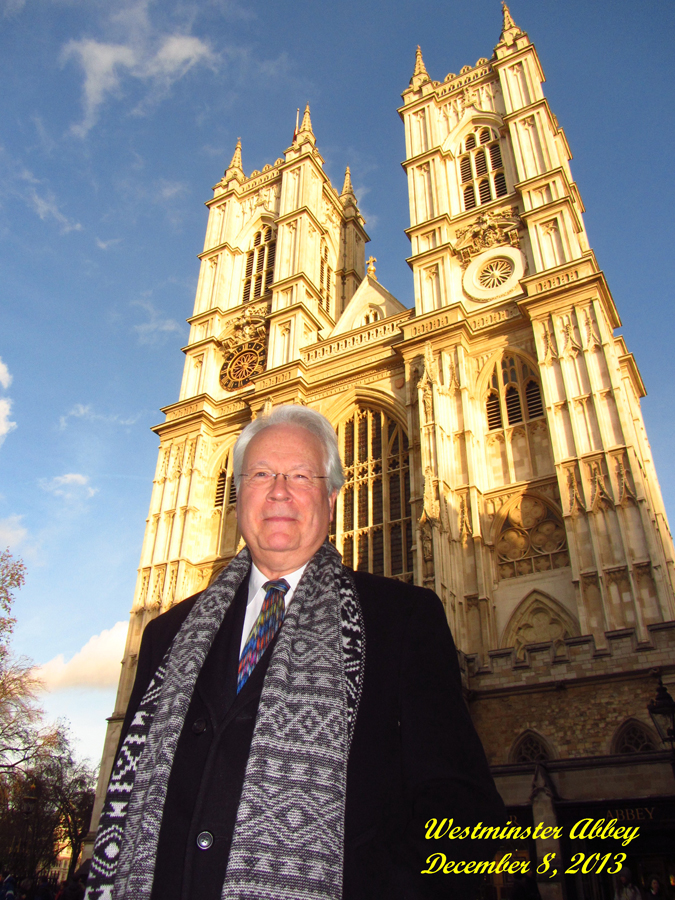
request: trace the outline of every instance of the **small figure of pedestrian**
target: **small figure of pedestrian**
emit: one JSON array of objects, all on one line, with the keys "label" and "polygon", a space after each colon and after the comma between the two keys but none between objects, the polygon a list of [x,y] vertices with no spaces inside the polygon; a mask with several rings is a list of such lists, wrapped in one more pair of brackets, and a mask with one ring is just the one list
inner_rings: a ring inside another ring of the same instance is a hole
[{"label": "small figure of pedestrian", "polygon": [[642,900],[639,888],[633,882],[631,870],[627,866],[623,866],[619,873],[619,882],[616,888],[614,900]]},{"label": "small figure of pedestrian", "polygon": [[650,880],[648,888],[643,892],[644,896],[644,900],[666,900],[666,893],[662,884],[658,876],[657,875],[653,875]]}]

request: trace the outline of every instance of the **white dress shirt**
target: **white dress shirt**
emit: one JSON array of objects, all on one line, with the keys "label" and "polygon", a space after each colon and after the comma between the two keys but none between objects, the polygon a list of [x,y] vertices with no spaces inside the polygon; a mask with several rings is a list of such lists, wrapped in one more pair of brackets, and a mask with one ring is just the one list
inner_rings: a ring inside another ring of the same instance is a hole
[{"label": "white dress shirt", "polygon": [[[262,586],[270,580],[252,563],[249,579],[247,605],[240,647],[240,657],[252,629],[260,613],[266,592]],[[286,610],[287,610],[297,586],[306,567],[307,563],[292,573],[283,576],[283,578],[290,586],[284,597]]]}]

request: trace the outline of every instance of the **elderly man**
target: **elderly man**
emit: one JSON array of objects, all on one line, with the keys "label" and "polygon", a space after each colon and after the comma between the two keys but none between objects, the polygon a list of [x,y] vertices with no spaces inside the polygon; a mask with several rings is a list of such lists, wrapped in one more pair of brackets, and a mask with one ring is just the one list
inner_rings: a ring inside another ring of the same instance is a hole
[{"label": "elderly man", "polygon": [[93,900],[195,900],[285,898],[370,900],[459,894],[470,885],[466,877],[422,873],[427,855],[446,850],[449,859],[467,859],[468,842],[425,840],[425,822],[452,817],[461,826],[500,821],[504,812],[461,694],[456,653],[440,601],[431,591],[346,569],[326,536],[343,478],[335,433],[325,417],[302,406],[282,406],[245,427],[234,449],[238,521],[246,546],[205,592],[183,602],[149,624],[143,637],[136,679],[95,848],[87,896]]}]

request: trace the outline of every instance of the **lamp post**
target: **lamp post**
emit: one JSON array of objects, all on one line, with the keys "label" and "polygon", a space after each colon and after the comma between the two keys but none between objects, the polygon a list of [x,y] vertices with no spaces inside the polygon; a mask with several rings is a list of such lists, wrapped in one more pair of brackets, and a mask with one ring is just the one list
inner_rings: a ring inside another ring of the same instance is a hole
[{"label": "lamp post", "polygon": [[675,776],[675,702],[663,683],[660,677],[655,699],[650,701],[647,708],[654,724],[663,743],[670,744],[671,752],[671,765]]}]

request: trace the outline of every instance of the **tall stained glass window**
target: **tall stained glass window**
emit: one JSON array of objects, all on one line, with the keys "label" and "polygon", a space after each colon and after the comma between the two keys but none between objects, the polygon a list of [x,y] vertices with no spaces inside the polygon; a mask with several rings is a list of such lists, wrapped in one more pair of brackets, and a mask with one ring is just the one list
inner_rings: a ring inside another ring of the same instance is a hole
[{"label": "tall stained glass window", "polygon": [[413,581],[412,525],[410,503],[409,451],[407,435],[401,425],[381,411],[358,406],[352,415],[338,426],[339,445],[345,468],[346,482],[337,504],[335,520],[332,526],[332,539],[342,554],[345,564],[357,570],[395,577],[408,582]]}]

